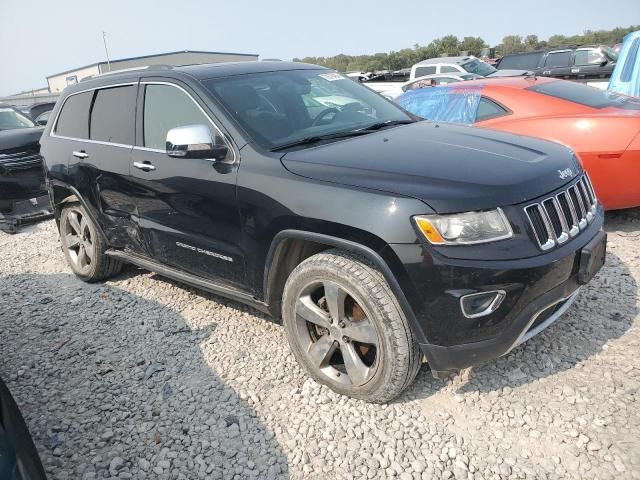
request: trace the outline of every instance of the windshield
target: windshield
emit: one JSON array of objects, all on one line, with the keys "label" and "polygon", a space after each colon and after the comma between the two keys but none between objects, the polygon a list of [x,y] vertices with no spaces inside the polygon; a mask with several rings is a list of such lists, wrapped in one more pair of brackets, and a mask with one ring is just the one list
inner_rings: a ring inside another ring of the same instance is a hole
[{"label": "windshield", "polygon": [[28,128],[35,127],[35,124],[25,115],[12,108],[8,107],[0,107],[0,130],[6,130],[24,128]]},{"label": "windshield", "polygon": [[601,49],[604,54],[612,61],[617,61],[618,57],[618,54],[614,49],[607,46],[601,46]]},{"label": "windshield", "polygon": [[324,70],[293,70],[241,75],[214,79],[203,82],[207,89],[214,94],[231,114],[232,118],[243,127],[256,142],[268,149],[274,149],[313,136],[323,136],[363,128],[383,122],[408,121],[413,120],[407,113],[368,88],[336,72]]},{"label": "windshield", "polygon": [[461,65],[467,72],[484,76],[487,76],[497,71],[496,69],[488,64],[477,59],[471,61]]}]

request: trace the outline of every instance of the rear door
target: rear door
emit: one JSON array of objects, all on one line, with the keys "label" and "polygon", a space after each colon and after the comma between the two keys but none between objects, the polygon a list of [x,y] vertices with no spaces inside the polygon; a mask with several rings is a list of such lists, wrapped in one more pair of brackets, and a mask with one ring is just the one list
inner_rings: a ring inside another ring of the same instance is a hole
[{"label": "rear door", "polygon": [[[244,283],[244,258],[239,247],[241,240],[240,220],[236,200],[236,181],[239,155],[217,125],[198,95],[186,85],[172,79],[165,81],[149,79],[141,82],[137,114],[138,135],[131,161],[131,172],[136,184],[136,204],[139,225],[147,255],[161,262],[209,279],[241,288]],[[202,124],[208,126],[216,137],[216,142],[226,142],[229,148],[228,157],[223,161],[215,162],[209,159],[177,158],[166,155],[166,137],[169,130],[176,127]]]},{"label": "rear door", "polygon": [[560,78],[569,78],[571,74],[571,65],[573,53],[572,49],[565,49],[563,50],[558,50],[549,52],[544,59],[544,62],[542,68],[542,75]]},{"label": "rear door", "polygon": [[75,187],[102,228],[111,245],[115,247],[137,249],[131,240],[138,236],[132,230],[131,215],[135,209],[130,190],[129,175],[129,168],[135,133],[135,116],[137,81],[129,83],[109,86],[76,93],[67,97],[58,117],[52,136],[63,144],[56,148],[63,148],[68,156],[68,167],[69,183]]}]

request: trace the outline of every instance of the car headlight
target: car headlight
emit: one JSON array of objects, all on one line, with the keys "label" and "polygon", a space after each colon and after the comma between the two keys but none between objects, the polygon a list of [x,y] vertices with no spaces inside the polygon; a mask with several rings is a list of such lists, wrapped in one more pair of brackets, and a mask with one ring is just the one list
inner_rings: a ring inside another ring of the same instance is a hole
[{"label": "car headlight", "polygon": [[463,245],[483,243],[510,238],[514,235],[512,229],[502,210],[499,208],[491,211],[469,212],[446,215],[421,215],[413,217],[415,223],[430,243],[437,245]]}]

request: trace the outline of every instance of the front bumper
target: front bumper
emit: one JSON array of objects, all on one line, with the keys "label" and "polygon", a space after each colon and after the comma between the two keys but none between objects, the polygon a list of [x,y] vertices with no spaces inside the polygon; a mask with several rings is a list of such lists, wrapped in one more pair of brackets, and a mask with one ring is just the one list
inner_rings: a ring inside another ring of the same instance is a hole
[{"label": "front bumper", "polygon": [[[581,284],[580,275],[581,253],[589,243],[602,236],[603,215],[601,208],[594,221],[576,238],[553,251],[529,258],[500,261],[457,260],[441,256],[422,245],[390,245],[394,252],[402,262],[415,289],[417,301],[413,302],[417,328],[416,336],[435,376],[446,372],[455,371],[492,360],[507,353],[516,346],[534,336],[552,323],[567,310],[576,297]],[[460,308],[460,298],[470,293],[494,291],[506,291],[506,298],[494,312],[479,318],[465,318]]]}]

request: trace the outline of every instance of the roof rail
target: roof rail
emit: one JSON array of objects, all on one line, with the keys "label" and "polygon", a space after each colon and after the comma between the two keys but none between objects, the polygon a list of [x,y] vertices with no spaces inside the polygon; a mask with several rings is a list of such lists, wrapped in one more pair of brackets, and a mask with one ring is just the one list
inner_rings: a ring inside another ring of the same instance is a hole
[{"label": "roof rail", "polygon": [[170,70],[174,68],[173,66],[164,64],[153,64],[155,65],[150,65],[138,67],[133,67],[124,69],[120,69],[88,76],[81,79],[81,82],[91,79],[122,73],[138,71],[145,70]]}]

